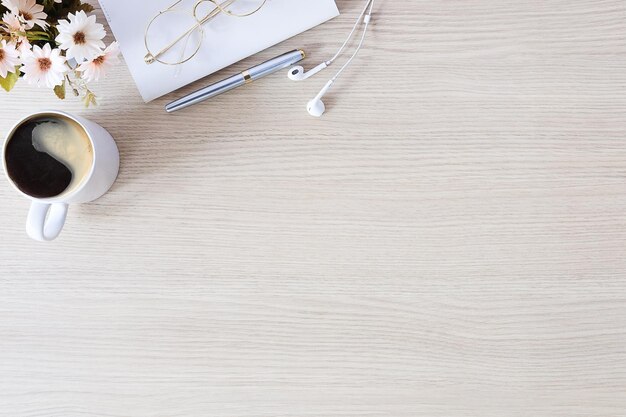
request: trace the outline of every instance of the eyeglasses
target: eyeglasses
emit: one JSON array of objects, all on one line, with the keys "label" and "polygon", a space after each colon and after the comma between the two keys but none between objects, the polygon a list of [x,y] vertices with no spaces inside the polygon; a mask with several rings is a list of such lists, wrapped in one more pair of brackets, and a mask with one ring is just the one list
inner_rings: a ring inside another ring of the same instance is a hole
[{"label": "eyeglasses", "polygon": [[165,10],[159,12],[148,24],[145,31],[144,40],[147,53],[144,58],[147,65],[156,62],[167,65],[179,65],[189,61],[199,52],[204,38],[205,30],[203,25],[213,19],[221,13],[235,17],[246,17],[255,14],[266,4],[267,0],[197,0],[194,5],[189,4],[185,5],[186,0],[177,0]]}]

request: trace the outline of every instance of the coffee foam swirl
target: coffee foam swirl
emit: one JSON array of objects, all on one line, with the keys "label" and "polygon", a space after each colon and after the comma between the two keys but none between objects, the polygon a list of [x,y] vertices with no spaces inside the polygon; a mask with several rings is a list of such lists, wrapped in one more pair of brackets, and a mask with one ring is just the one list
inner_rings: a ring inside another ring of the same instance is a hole
[{"label": "coffee foam swirl", "polygon": [[71,190],[78,186],[83,179],[87,176],[91,168],[93,161],[91,156],[92,152],[90,141],[86,134],[80,126],[75,126],[64,120],[54,120],[52,121],[44,121],[36,126],[33,130],[32,135],[32,144],[35,150],[47,154],[67,167],[70,171],[72,175],[71,181],[67,187],[67,190]]}]

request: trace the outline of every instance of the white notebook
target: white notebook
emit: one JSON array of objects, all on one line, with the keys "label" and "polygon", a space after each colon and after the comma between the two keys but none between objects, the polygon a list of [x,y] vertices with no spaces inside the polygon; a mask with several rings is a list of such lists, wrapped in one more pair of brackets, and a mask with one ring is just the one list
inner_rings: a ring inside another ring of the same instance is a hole
[{"label": "white notebook", "polygon": [[[101,6],[116,38],[120,45],[121,51],[143,99],[147,102],[166,94],[305,31],[339,15],[335,0],[268,0],[265,6],[254,15],[242,19],[221,14],[211,21],[205,24],[205,34],[200,51],[192,60],[178,67],[164,65],[156,62],[148,66],[144,61],[145,51],[144,36],[146,27],[152,17],[172,4],[174,0],[99,0]],[[184,1],[192,5],[196,2]],[[288,51],[277,51],[277,55],[281,53]]]}]

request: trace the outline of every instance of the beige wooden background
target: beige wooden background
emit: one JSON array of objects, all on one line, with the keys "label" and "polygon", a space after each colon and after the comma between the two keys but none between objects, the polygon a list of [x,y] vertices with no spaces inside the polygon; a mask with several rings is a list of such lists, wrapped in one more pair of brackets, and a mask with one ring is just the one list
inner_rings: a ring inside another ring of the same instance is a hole
[{"label": "beige wooden background", "polygon": [[[626,416],[626,3],[622,0],[439,0],[379,0],[373,30],[361,57],[326,99],[330,112],[321,121],[309,117],[303,107],[332,74],[328,72],[299,85],[280,74],[175,115],[164,114],[165,102],[233,72],[232,68],[151,104],[143,105],[123,64],[97,87],[101,107],[86,111],[76,101],[58,102],[49,92],[22,85],[14,94],[1,93],[0,132],[29,111],[52,107],[85,115],[105,126],[117,139],[123,160],[118,182],[110,193],[93,204],[72,207],[63,237],[50,245],[30,242],[23,231],[28,203],[0,181],[0,416],[135,417],[220,416],[229,417]],[[338,0],[343,16],[236,66],[237,70],[297,46],[307,49],[309,68],[331,55],[349,29],[362,1]]]}]

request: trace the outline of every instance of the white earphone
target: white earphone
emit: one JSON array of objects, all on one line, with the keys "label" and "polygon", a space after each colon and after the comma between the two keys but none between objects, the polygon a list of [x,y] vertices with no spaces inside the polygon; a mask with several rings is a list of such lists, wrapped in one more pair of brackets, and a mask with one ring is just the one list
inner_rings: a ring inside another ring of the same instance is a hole
[{"label": "white earphone", "polygon": [[319,117],[323,115],[325,111],[325,106],[322,99],[334,83],[342,73],[351,63],[361,49],[363,45],[369,24],[371,20],[371,16],[375,0],[367,0],[366,4],[364,8],[352,29],[348,37],[335,55],[329,60],[324,62],[306,72],[302,66],[296,66],[291,68],[288,73],[289,79],[296,81],[301,81],[309,78],[331,65],[342,53],[351,39],[362,20],[364,24],[363,34],[357,47],[354,53],[336,74],[324,87],[315,98],[307,103],[307,110],[311,116]]},{"label": "white earphone", "polygon": [[307,79],[317,73],[326,68],[330,65],[330,61],[323,63],[312,69],[306,72],[302,66],[296,66],[290,69],[288,76],[291,80],[295,81],[299,81]]},{"label": "white earphone", "polygon": [[325,106],[322,100],[323,97],[328,91],[334,82],[332,79],[324,87],[314,99],[310,100],[307,104],[307,110],[309,114],[315,117],[320,117],[324,114],[325,110]]}]

